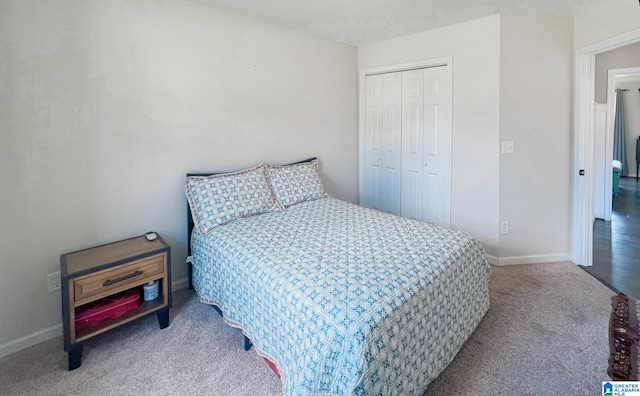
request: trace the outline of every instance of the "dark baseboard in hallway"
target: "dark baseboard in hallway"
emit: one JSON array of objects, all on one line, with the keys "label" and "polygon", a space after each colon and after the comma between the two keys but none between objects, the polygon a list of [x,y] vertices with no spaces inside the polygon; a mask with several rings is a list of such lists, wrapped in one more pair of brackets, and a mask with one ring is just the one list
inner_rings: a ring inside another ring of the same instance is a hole
[{"label": "dark baseboard in hallway", "polygon": [[626,177],[620,179],[620,190],[619,195],[613,197],[613,207],[611,223],[597,218],[594,224],[593,257],[593,266],[582,268],[587,272],[615,291],[624,293],[635,299],[640,301],[640,179]]}]

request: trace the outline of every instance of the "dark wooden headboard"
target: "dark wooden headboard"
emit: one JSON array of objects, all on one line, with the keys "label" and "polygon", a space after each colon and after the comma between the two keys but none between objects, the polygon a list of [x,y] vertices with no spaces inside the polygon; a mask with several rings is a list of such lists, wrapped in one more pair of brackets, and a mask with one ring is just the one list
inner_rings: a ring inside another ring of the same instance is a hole
[{"label": "dark wooden headboard", "polygon": [[[194,227],[194,223],[193,218],[189,204],[187,203],[187,232],[188,256],[192,256],[191,239],[192,234]],[[199,172],[197,173],[187,173],[186,178],[193,176],[197,176],[204,177],[225,173],[233,173],[231,172]],[[318,158],[317,157],[313,157],[304,160],[291,163],[285,165],[292,165],[301,163],[310,162]],[[191,265],[189,265],[189,284],[191,288],[192,270]]]},{"label": "dark wooden headboard", "polygon": [[[194,226],[194,222],[191,211],[188,201],[187,202],[187,230],[188,256],[191,256],[192,253],[191,248],[191,237],[193,230]],[[194,176],[198,176],[205,177],[214,175],[222,173],[220,172],[210,172],[208,173],[187,173],[186,178]]]}]

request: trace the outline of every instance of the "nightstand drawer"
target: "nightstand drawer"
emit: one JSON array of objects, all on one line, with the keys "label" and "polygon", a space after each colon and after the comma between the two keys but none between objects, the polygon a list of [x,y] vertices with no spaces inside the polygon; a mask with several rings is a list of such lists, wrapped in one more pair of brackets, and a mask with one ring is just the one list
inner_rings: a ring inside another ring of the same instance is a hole
[{"label": "nightstand drawer", "polygon": [[163,274],[164,270],[164,254],[159,254],[116,267],[74,279],[74,300],[77,301],[89,298],[114,289],[128,286],[131,287],[141,284],[140,281],[154,275]]}]

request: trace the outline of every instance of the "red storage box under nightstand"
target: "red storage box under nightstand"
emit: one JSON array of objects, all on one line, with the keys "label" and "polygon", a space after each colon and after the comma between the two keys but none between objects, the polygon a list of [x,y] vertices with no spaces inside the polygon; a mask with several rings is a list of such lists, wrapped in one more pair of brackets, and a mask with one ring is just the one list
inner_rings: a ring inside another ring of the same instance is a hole
[{"label": "red storage box under nightstand", "polygon": [[113,319],[119,317],[127,312],[135,309],[139,306],[140,292],[137,290],[129,290],[89,304],[85,307],[81,307],[76,310],[75,325],[76,331],[87,327],[94,326],[107,319]]}]

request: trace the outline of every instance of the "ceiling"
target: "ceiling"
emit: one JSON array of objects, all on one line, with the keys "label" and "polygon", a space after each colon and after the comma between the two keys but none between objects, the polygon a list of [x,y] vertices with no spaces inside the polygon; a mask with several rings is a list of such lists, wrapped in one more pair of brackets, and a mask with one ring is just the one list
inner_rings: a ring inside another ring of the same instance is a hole
[{"label": "ceiling", "polygon": [[545,15],[574,16],[584,7],[607,0],[194,0],[200,3],[207,4],[223,10],[258,19],[277,25],[349,44],[356,45],[382,40],[462,22],[498,13],[516,15]]}]

